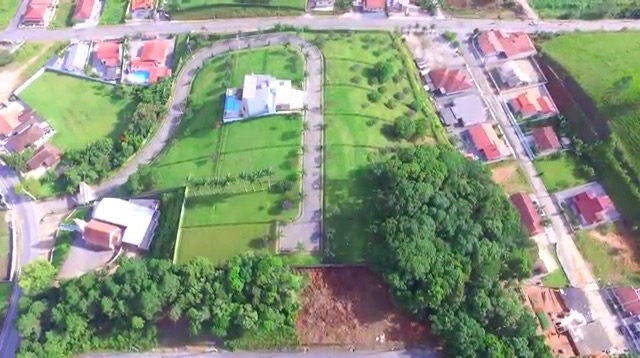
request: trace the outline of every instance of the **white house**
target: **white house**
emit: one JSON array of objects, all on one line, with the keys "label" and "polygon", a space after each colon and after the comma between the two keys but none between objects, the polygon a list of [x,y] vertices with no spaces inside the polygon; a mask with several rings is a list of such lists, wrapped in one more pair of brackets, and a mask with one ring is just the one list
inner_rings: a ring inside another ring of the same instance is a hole
[{"label": "white house", "polygon": [[245,76],[242,90],[230,89],[227,90],[224,106],[223,123],[231,122],[248,118],[302,110],[304,98],[304,91],[300,90],[294,89],[290,80],[278,79],[268,75],[258,75],[252,74]]},{"label": "white house", "polygon": [[89,58],[91,48],[91,44],[87,42],[79,42],[81,43],[74,44],[70,46],[67,52],[64,60],[63,67],[66,71],[75,72],[82,72]]}]

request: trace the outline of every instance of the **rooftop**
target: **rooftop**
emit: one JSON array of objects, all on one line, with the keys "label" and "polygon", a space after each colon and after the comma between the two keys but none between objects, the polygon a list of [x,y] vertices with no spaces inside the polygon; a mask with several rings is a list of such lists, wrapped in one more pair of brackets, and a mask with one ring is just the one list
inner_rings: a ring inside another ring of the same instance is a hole
[{"label": "rooftop", "polygon": [[594,224],[604,219],[603,212],[613,207],[613,205],[609,197],[606,195],[597,196],[592,192],[582,192],[571,198],[577,210],[584,220],[589,225]]},{"label": "rooftop", "polygon": [[547,126],[543,127],[538,127],[533,129],[532,134],[537,147],[541,151],[553,150],[558,149],[562,147],[558,137],[555,132],[552,126]]},{"label": "rooftop", "polygon": [[153,62],[160,64],[164,64],[165,60],[166,60],[167,52],[171,44],[169,40],[158,39],[145,42],[143,46],[138,61]]},{"label": "rooftop", "polygon": [[386,2],[386,0],[364,0],[363,3],[363,4],[365,8],[374,9],[381,9],[385,8]]},{"label": "rooftop", "polygon": [[27,165],[29,169],[33,170],[37,169],[41,167],[46,167],[50,168],[56,165],[60,161],[61,157],[61,153],[59,149],[50,144],[47,143],[34,152],[33,156],[27,161]]},{"label": "rooftop", "polygon": [[619,287],[615,287],[610,289],[618,301],[621,306],[623,311],[630,315],[640,315],[640,295],[637,289],[631,286],[621,286]]},{"label": "rooftop", "polygon": [[107,248],[113,248],[114,242],[120,238],[122,231],[121,227],[97,220],[92,219],[84,226],[83,235],[84,240],[95,245]]},{"label": "rooftop", "polygon": [[38,125],[31,125],[28,129],[12,137],[8,140],[7,145],[10,149],[17,153],[21,152],[29,146],[33,144],[38,140],[44,136],[44,130]]},{"label": "rooftop", "polygon": [[535,98],[530,92],[525,92],[510,101],[510,104],[513,110],[517,112],[525,118],[531,117],[537,114],[548,114],[556,112],[554,104],[548,96],[542,96]]},{"label": "rooftop", "polygon": [[500,140],[491,125],[482,123],[484,124],[476,124],[468,128],[468,133],[475,148],[485,156],[487,161],[495,160],[508,154],[508,150]]},{"label": "rooftop", "polygon": [[565,306],[569,310],[573,310],[578,312],[583,315],[587,322],[595,321],[589,303],[585,294],[583,290],[579,288],[571,287],[567,287],[558,290],[558,292],[562,298]]},{"label": "rooftop", "polygon": [[541,218],[533,203],[529,194],[525,193],[518,193],[511,195],[510,200],[518,211],[520,216],[520,220],[523,226],[526,228],[530,235],[536,235],[542,233],[543,229],[541,225]]},{"label": "rooftop", "polygon": [[483,31],[478,34],[477,39],[478,46],[483,56],[497,55],[509,58],[519,54],[523,54],[535,51],[535,48],[528,34],[524,32],[507,32],[495,30]]},{"label": "rooftop", "polygon": [[153,9],[155,5],[155,1],[153,0],[131,0],[131,10],[136,10]]},{"label": "rooftop", "polygon": [[472,86],[471,82],[462,69],[457,69],[453,70],[446,68],[439,69],[435,69],[429,72],[429,76],[433,84],[433,90],[440,90],[443,94],[460,92],[471,88]]},{"label": "rooftop", "polygon": [[466,126],[485,122],[487,119],[486,113],[482,99],[477,94],[470,94],[454,98],[451,103],[451,107],[447,107],[440,112],[446,125],[452,125],[460,123],[461,125]]},{"label": "rooftop", "polygon": [[97,59],[103,62],[105,66],[109,67],[116,66],[120,63],[120,45],[118,42],[110,41],[98,43],[95,46],[95,54]]},{"label": "rooftop", "polygon": [[95,0],[77,0],[72,18],[75,22],[83,22],[89,19],[91,16],[92,11],[94,6]]},{"label": "rooftop", "polygon": [[157,211],[144,206],[140,206],[124,200],[115,198],[103,198],[95,207],[93,211],[93,219],[116,225],[125,228],[121,242],[145,249],[148,249],[152,239],[153,233],[157,219]]}]

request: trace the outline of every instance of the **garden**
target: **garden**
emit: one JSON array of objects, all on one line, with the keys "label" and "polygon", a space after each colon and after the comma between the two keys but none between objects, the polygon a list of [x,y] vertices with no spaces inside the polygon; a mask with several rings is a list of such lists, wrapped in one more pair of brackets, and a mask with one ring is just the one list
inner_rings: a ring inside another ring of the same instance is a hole
[{"label": "garden", "polygon": [[57,7],[56,7],[54,19],[52,21],[49,25],[49,27],[54,29],[68,27],[72,25],[72,19],[73,13],[75,9],[75,5],[76,1],[70,0],[59,0]]},{"label": "garden", "polygon": [[552,193],[578,186],[586,183],[591,179],[579,163],[575,157],[567,153],[553,154],[537,159],[533,162],[539,177],[540,177],[548,191]]},{"label": "garden", "polygon": [[200,70],[193,83],[188,107],[178,132],[169,144],[152,164],[151,168],[159,179],[157,187],[163,189],[179,187],[188,184],[189,188],[176,258],[178,262],[184,262],[195,256],[203,256],[220,263],[237,253],[249,250],[274,250],[274,221],[292,219],[297,215],[300,198],[299,189],[302,122],[300,115],[276,115],[222,125],[222,99],[226,83],[234,87],[241,86],[245,73],[266,73],[278,78],[290,79],[298,86],[302,84],[304,64],[302,57],[297,51],[282,46],[241,52],[235,52],[214,58]]},{"label": "garden", "polygon": [[257,17],[276,16],[290,16],[301,15],[306,9],[306,0],[263,0],[259,1],[253,0],[218,0],[210,1],[198,0],[194,1],[182,0],[171,0],[168,4],[168,9],[173,20],[201,20],[223,18]]}]

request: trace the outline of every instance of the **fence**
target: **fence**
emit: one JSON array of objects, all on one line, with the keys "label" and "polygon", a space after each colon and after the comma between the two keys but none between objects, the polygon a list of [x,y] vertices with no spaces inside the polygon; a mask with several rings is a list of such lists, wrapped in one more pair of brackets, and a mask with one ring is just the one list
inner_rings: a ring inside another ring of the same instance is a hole
[{"label": "fence", "polygon": [[46,71],[46,67],[42,67],[28,79],[16,89],[14,90],[14,94],[17,95],[21,92],[37,79]]}]

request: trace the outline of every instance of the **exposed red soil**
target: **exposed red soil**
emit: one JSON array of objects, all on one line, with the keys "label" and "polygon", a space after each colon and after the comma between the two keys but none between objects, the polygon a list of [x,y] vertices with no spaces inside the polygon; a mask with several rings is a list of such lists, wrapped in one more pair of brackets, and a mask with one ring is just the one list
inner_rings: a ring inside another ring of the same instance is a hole
[{"label": "exposed red soil", "polygon": [[307,276],[308,282],[301,295],[302,307],[297,320],[297,328],[301,343],[305,346],[328,346],[361,349],[393,349],[432,346],[434,341],[427,324],[418,322],[408,314],[400,311],[394,303],[389,290],[382,280],[368,269],[363,267],[330,267],[326,268],[300,269],[300,273]]}]

